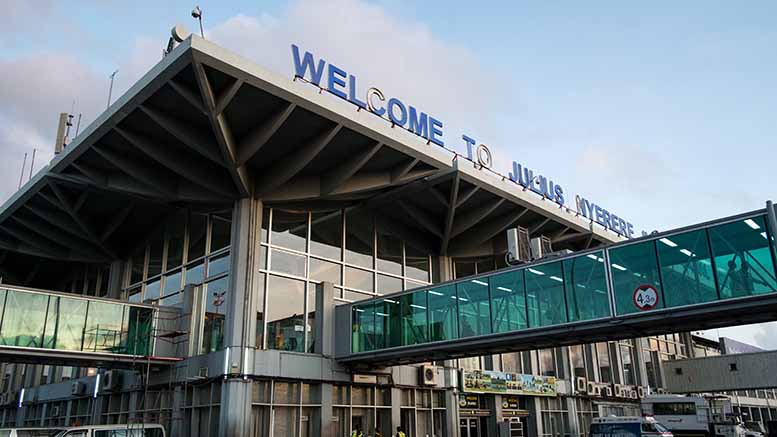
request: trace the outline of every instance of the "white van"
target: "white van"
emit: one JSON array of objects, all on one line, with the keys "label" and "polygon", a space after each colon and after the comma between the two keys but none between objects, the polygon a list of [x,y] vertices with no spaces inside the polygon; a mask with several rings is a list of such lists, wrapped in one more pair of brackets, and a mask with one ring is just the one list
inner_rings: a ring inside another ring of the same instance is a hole
[{"label": "white van", "polygon": [[165,431],[163,426],[158,424],[133,424],[131,425],[123,424],[117,425],[99,425],[72,427],[55,434],[54,437],[166,437]]},{"label": "white van", "polygon": [[63,428],[7,428],[3,429],[0,429],[0,437],[50,437],[55,435],[59,432],[63,430]]},{"label": "white van", "polygon": [[594,418],[590,427],[590,437],[673,437],[672,432],[651,417],[614,417]]}]

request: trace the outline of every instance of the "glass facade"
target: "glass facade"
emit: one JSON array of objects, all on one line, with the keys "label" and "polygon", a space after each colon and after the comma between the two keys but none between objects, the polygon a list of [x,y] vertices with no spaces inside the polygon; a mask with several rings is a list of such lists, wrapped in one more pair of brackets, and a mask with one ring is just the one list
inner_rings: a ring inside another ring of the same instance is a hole
[{"label": "glass facade", "polygon": [[[266,312],[258,316],[261,320],[257,337],[262,338],[261,332],[266,332],[265,348],[301,352],[312,352],[315,321],[315,294],[318,284],[327,280],[335,285],[335,302],[339,304],[362,300],[427,284],[432,280],[431,257],[414,248],[411,242],[405,241],[390,230],[377,225],[371,216],[362,213],[337,211],[323,212],[304,212],[265,207],[263,214],[262,253],[267,255],[260,263],[264,278]],[[428,341],[429,332],[426,328],[426,321],[417,318],[425,314],[427,304],[425,295],[416,299],[377,301],[355,313],[354,317],[362,321],[366,335],[353,339],[359,349],[369,350],[400,344],[409,341],[420,343]],[[450,317],[457,318],[455,305]]]},{"label": "glass facade", "polygon": [[148,355],[150,351],[150,342],[153,320],[153,309],[120,303],[85,299],[9,289],[0,289],[0,312],[3,316],[0,320],[0,344],[6,346],[109,353],[118,354]]},{"label": "glass facade", "polygon": [[[352,308],[352,352],[356,353],[389,347],[404,346],[563,324],[661,309],[775,292],[777,288],[773,250],[765,223],[765,216],[761,215],[658,238],[615,245],[604,250],[580,254],[555,261],[536,263],[495,274],[461,278],[452,283],[417,290],[383,299],[400,302],[400,312],[378,311],[374,301],[354,304]],[[376,341],[377,326],[395,326],[392,317],[399,317],[400,343]],[[478,262],[455,261],[456,275],[480,271]],[[632,363],[632,358],[621,355],[623,362]],[[616,308],[610,308],[611,294]],[[611,288],[607,283],[608,272],[612,282]]]}]

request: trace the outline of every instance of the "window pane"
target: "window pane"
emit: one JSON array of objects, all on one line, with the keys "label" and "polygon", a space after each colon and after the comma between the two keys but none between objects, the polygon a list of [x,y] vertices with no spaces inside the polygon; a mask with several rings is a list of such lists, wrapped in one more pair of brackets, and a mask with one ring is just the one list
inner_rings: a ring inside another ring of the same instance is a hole
[{"label": "window pane", "polygon": [[460,261],[455,261],[454,265],[455,269],[455,276],[457,279],[476,274],[475,263],[476,262],[472,261],[458,260]]},{"label": "window pane", "polygon": [[212,277],[217,275],[228,271],[230,267],[230,253],[228,252],[214,257],[210,258],[208,264],[208,277]]},{"label": "window pane", "polygon": [[199,284],[203,282],[204,276],[204,265],[202,261],[197,263],[189,266],[186,269],[185,285],[192,284]]},{"label": "window pane", "polygon": [[428,290],[429,308],[429,315],[430,335],[431,341],[441,341],[459,338],[458,329],[456,285],[448,285]]},{"label": "window pane", "polygon": [[372,223],[372,219],[363,213],[353,212],[346,213],[346,242],[345,261],[354,264],[369,268],[373,268],[373,259],[374,239]]},{"label": "window pane", "polygon": [[456,285],[459,303],[459,314],[460,336],[463,337],[483,335],[491,333],[491,320],[488,278],[480,278],[462,282]]},{"label": "window pane", "polygon": [[417,249],[413,247],[411,242],[406,242],[405,247],[406,271],[405,275],[410,278],[425,282],[430,282],[430,269],[429,256],[422,250]]},{"label": "window pane", "polygon": [[316,300],[316,295],[317,291],[316,284],[308,283],[307,294],[308,294],[307,299],[307,319],[306,323],[307,337],[307,353],[313,353],[315,349],[315,322]]},{"label": "window pane", "polygon": [[216,215],[211,215],[211,242],[210,251],[214,252],[220,249],[227,247],[231,244],[231,221],[228,213],[226,216]]},{"label": "window pane", "polygon": [[308,212],[299,212],[285,211],[274,207],[272,217],[272,226],[271,241],[273,245],[279,246],[304,252],[306,251],[306,242],[308,230]]},{"label": "window pane", "polygon": [[604,262],[604,252],[596,252],[563,261],[568,314],[570,321],[577,321],[594,319],[608,316],[610,312],[610,306]]},{"label": "window pane", "polygon": [[342,244],[342,214],[340,210],[335,212],[317,213],[312,213],[311,236],[310,247],[311,253],[335,260],[341,260]]},{"label": "window pane", "polygon": [[127,318],[127,332],[124,343],[126,345],[124,349],[126,353],[145,356],[151,354],[151,337],[153,325],[153,311],[147,308],[133,307],[125,307],[124,314],[128,315]]},{"label": "window pane", "polygon": [[131,260],[131,267],[130,284],[134,284],[139,282],[143,280],[144,270],[144,266],[146,251],[146,246],[142,246],[136,253],[132,255]]},{"label": "window pane", "polygon": [[656,244],[658,251],[664,288],[665,305],[671,307],[713,301],[718,298],[709,251],[706,230],[700,230],[659,239]]},{"label": "window pane", "polygon": [[398,299],[385,298],[377,303],[376,314],[376,323],[381,326],[380,331],[383,336],[382,344],[386,347],[396,347],[401,345],[401,321],[400,304]]},{"label": "window pane", "polygon": [[373,273],[363,270],[350,267],[345,267],[345,285],[349,287],[370,292],[374,292]]},{"label": "window pane", "polygon": [[87,351],[98,352],[120,353],[122,334],[125,329],[123,317],[124,313],[124,306],[115,304],[94,301],[90,301],[88,306],[86,326],[84,332],[83,350]]},{"label": "window pane", "polygon": [[160,297],[160,288],[161,286],[159,278],[148,283],[145,288],[144,301],[146,302],[158,300]]},{"label": "window pane", "polygon": [[777,281],[775,281],[775,270],[768,244],[765,223],[763,217],[754,218],[718,226],[709,229],[710,237],[717,270],[718,281],[722,298],[740,297],[773,292],[777,289]]},{"label": "window pane", "polygon": [[427,307],[427,292],[421,291],[400,296],[400,301],[402,318],[402,345],[410,345],[428,342]]},{"label": "window pane", "polygon": [[326,281],[335,284],[342,284],[341,275],[341,266],[342,265],[314,258],[310,258],[310,278],[317,281]]},{"label": "window pane", "polygon": [[227,308],[226,301],[229,295],[228,291],[230,278],[227,276],[208,283],[206,290],[206,312],[204,318],[203,347],[203,352],[208,353],[223,349],[223,339],[225,327],[225,320]]},{"label": "window pane", "polygon": [[277,250],[272,250],[270,262],[271,264],[271,270],[303,277],[305,276],[305,271],[306,257],[288,252]]},{"label": "window pane", "polygon": [[304,352],[305,321],[303,316],[304,312],[305,292],[305,282],[270,275],[267,315],[268,348],[271,349]]},{"label": "window pane", "polygon": [[402,275],[403,244],[402,240],[391,234],[389,230],[378,226],[377,229],[377,269],[384,272]]},{"label": "window pane", "polygon": [[188,259],[190,261],[201,257],[205,255],[206,242],[207,216],[200,214],[191,214],[189,220],[189,232]]},{"label": "window pane", "polygon": [[51,308],[47,315],[46,332],[44,340],[44,347],[65,350],[76,351],[81,350],[85,324],[88,301],[80,299],[70,299],[62,297],[53,297],[50,302]]},{"label": "window pane", "polygon": [[387,294],[395,292],[402,291],[403,286],[402,279],[391,276],[378,274],[378,293]]},{"label": "window pane", "polygon": [[562,265],[560,261],[555,263],[545,264],[525,269],[526,288],[530,306],[530,326],[546,326],[565,323],[567,319],[565,304]]},{"label": "window pane", "polygon": [[490,281],[492,299],[493,327],[495,333],[514,331],[528,328],[526,309],[526,299],[524,285],[524,270],[519,270],[493,276]]},{"label": "window pane", "polygon": [[147,277],[150,278],[160,274],[162,270],[163,241],[160,235],[159,237],[153,238],[150,245],[148,270]]},{"label": "window pane", "polygon": [[166,275],[165,280],[164,291],[163,295],[166,296],[177,292],[182,289],[181,282],[182,273],[179,269],[178,271]]},{"label": "window pane", "polygon": [[662,290],[658,270],[654,241],[648,241],[641,243],[613,249],[609,251],[613,284],[615,293],[616,309],[616,314],[620,315],[639,312],[640,308],[634,303],[634,295],[637,289],[648,285],[654,287],[658,293],[658,300],[656,308],[663,308],[665,303],[662,294]]},{"label": "window pane", "polygon": [[166,265],[166,269],[170,270],[182,265],[183,259],[183,251],[186,217],[185,213],[178,213],[172,217],[166,225],[166,237],[168,241],[168,248]]}]

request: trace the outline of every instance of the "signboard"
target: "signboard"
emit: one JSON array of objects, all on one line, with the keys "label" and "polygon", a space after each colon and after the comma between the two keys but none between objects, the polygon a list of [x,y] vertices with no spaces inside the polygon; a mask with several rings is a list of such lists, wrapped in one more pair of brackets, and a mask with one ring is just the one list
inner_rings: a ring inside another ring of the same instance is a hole
[{"label": "signboard", "polygon": [[480,407],[479,398],[477,395],[471,395],[461,394],[459,397],[459,405],[461,408],[476,409]]},{"label": "signboard", "polygon": [[644,311],[653,310],[657,306],[659,297],[657,289],[653,285],[647,284],[643,284],[636,288],[633,295],[633,302],[637,309]]},{"label": "signboard", "polygon": [[519,398],[515,396],[505,396],[503,397],[502,398],[502,408],[507,409],[515,410],[519,409],[520,405]]},{"label": "signboard", "polygon": [[[356,76],[321,58],[317,58],[310,52],[301,50],[297,45],[291,44],[295,80],[299,78],[331,94],[381,118],[390,121],[392,128],[398,126],[424,139],[429,144],[445,147],[443,127],[443,122],[433,116],[398,98],[386,94],[378,88],[374,87],[365,88],[360,86]],[[541,196],[554,202],[561,206],[565,206],[566,198],[563,187],[548,176],[537,173],[514,160],[508,179],[522,187],[523,191],[530,190]],[[630,238],[634,236],[634,227],[630,222],[587,199],[576,195],[577,213],[586,218],[620,235]],[[491,169],[493,162],[493,156],[489,148],[467,134],[461,136],[467,150],[467,158],[479,168]]]},{"label": "signboard", "polygon": [[470,393],[485,393],[519,395],[542,396],[556,396],[556,377],[507,373],[495,371],[462,370],[462,391]]}]

